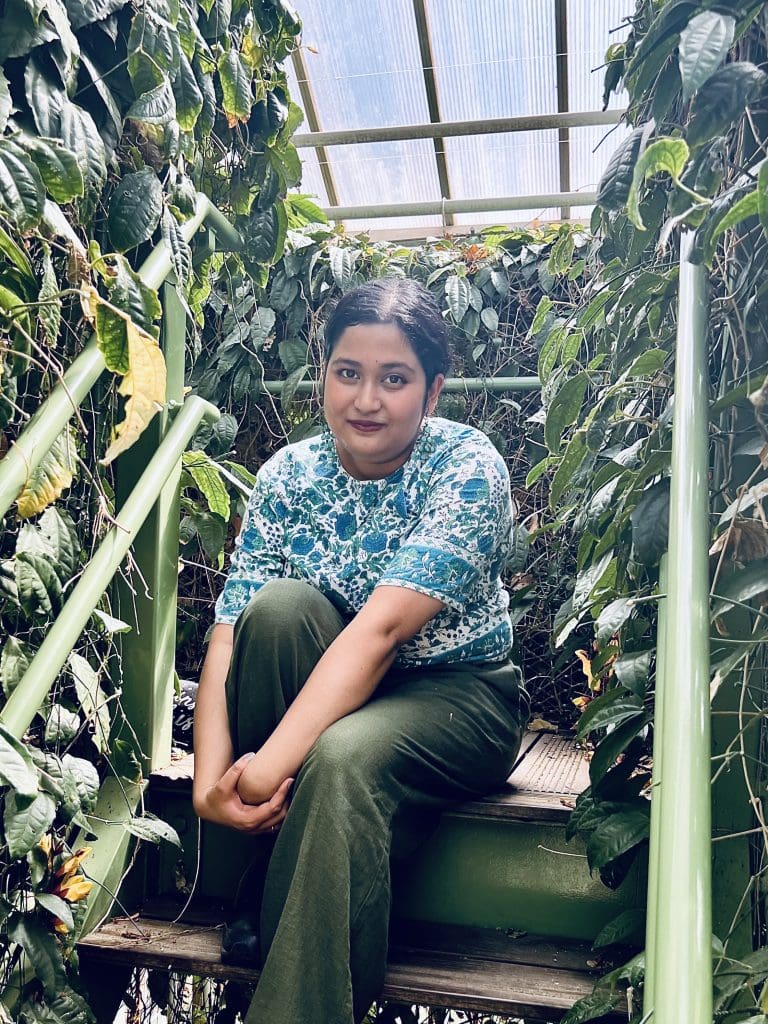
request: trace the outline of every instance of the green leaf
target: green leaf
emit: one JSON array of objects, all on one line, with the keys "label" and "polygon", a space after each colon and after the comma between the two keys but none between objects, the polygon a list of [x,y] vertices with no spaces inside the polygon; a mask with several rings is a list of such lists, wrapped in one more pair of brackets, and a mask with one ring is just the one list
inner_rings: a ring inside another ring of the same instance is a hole
[{"label": "green leaf", "polygon": [[575,475],[589,453],[585,439],[585,431],[579,430],[574,433],[567,446],[562,459],[554,475],[550,489],[550,507],[554,509],[568,489]]},{"label": "green leaf", "polygon": [[637,946],[643,946],[646,915],[645,909],[632,909],[624,911],[602,928],[593,942],[593,948],[597,949],[616,944],[629,944]]},{"label": "green leaf", "polygon": [[[267,343],[274,330],[276,319],[275,313],[270,307],[258,306],[251,315],[249,334],[250,341],[258,351]],[[281,342],[281,346],[291,344],[287,342]],[[306,356],[306,346],[301,343]]]},{"label": "green leaf", "polygon": [[281,391],[281,404],[284,411],[288,411],[293,403],[298,386],[306,375],[310,368],[308,365],[303,365],[292,371],[284,382]]},{"label": "green leaf", "polygon": [[146,9],[140,9],[134,16],[128,39],[128,69],[135,92],[138,97],[157,88],[174,75],[179,65],[181,51],[177,30],[165,19],[156,17]]},{"label": "green leaf", "polygon": [[83,179],[85,196],[99,194],[106,180],[106,153],[102,139],[90,114],[85,110],[73,103],[68,103],[62,111],[59,133],[63,145],[76,156]]},{"label": "green leaf", "polygon": [[628,690],[641,699],[644,695],[650,671],[651,651],[624,653],[614,664],[614,671],[617,679]]},{"label": "green leaf", "polygon": [[218,466],[205,452],[198,450],[183,452],[182,461],[183,468],[193,479],[196,487],[204,497],[210,511],[220,516],[225,522],[229,522],[230,508],[229,496],[218,471]]},{"label": "green leaf", "polygon": [[258,211],[253,214],[248,223],[246,245],[246,253],[255,263],[271,265],[279,259],[283,250],[287,229],[287,216],[283,202],[278,202],[265,211]]},{"label": "green leaf", "polygon": [[4,133],[13,107],[12,101],[7,79],[0,69],[0,134]]},{"label": "green leaf", "polygon": [[44,512],[38,523],[38,529],[54,559],[56,571],[63,584],[69,583],[77,571],[79,563],[80,545],[75,525],[66,510],[52,507]]},{"label": "green leaf", "polygon": [[[762,558],[750,562],[743,568],[736,571],[731,575],[718,581],[712,612],[712,618],[721,616],[731,609],[736,601],[743,604],[755,598],[768,592],[768,558]],[[766,599],[762,597],[761,604]]]},{"label": "green leaf", "polygon": [[134,817],[125,822],[125,828],[133,835],[158,845],[163,840],[181,848],[181,842],[177,833],[168,823],[149,814],[139,817]]},{"label": "green leaf", "polygon": [[42,984],[47,997],[52,997],[67,984],[61,952],[51,931],[29,915],[18,913],[9,918],[8,938],[22,947],[35,973]]},{"label": "green leaf", "polygon": [[718,211],[722,215],[715,217],[710,217],[707,226],[706,239],[703,249],[703,261],[708,267],[712,266],[718,239],[728,230],[749,218],[758,216],[760,208],[760,197],[758,188],[741,197],[731,208]]},{"label": "green leaf", "polygon": [[65,4],[73,30],[77,31],[81,28],[96,22],[100,22],[107,18],[113,13],[123,8],[126,0],[65,0]]},{"label": "green leaf", "polygon": [[6,698],[12,693],[25,673],[34,653],[33,649],[13,636],[8,636],[0,655],[0,683]]},{"label": "green leaf", "polygon": [[314,223],[328,224],[328,219],[320,207],[314,202],[312,197],[307,195],[298,195],[291,193],[285,199],[290,228],[297,228]]},{"label": "green leaf", "polygon": [[17,797],[25,798],[28,802],[38,794],[38,774],[29,752],[4,726],[0,723],[0,784],[11,787],[15,792]]},{"label": "green leaf", "polygon": [[555,454],[559,451],[565,429],[576,421],[581,411],[588,382],[588,374],[583,371],[568,379],[560,388],[548,408],[546,417],[544,433],[545,441],[550,451]]},{"label": "green leaf", "polygon": [[35,898],[36,902],[53,916],[61,920],[70,931],[74,929],[74,921],[69,904],[64,900],[50,893],[42,892],[35,892]]},{"label": "green leaf", "polygon": [[65,204],[84,193],[83,175],[75,155],[63,147],[59,141],[40,138],[33,136],[25,135],[20,138],[22,146],[36,164],[48,193],[56,202]]},{"label": "green leaf", "polygon": [[53,138],[58,136],[61,123],[62,110],[70,101],[60,78],[53,69],[50,61],[45,60],[33,51],[28,60],[24,72],[25,94],[31,110],[35,124],[41,136]]},{"label": "green leaf", "polygon": [[167,125],[176,120],[176,106],[175,99],[170,81],[165,77],[161,84],[138,97],[128,110],[125,118],[148,124]]},{"label": "green leaf", "polygon": [[178,123],[182,131],[192,131],[203,108],[203,94],[198,85],[192,66],[183,52],[180,55],[179,69],[172,83],[173,92],[175,98]]},{"label": "green leaf", "polygon": [[626,372],[628,378],[653,375],[660,371],[664,366],[668,357],[668,353],[661,349],[648,349],[637,357]]},{"label": "green leaf", "polygon": [[223,549],[226,538],[227,524],[222,518],[211,513],[197,512],[190,517],[204,552],[210,561],[220,568],[223,563]]},{"label": "green leaf", "polygon": [[335,246],[328,249],[328,256],[329,264],[333,278],[338,288],[343,292],[348,289],[355,271],[356,253],[348,248]]},{"label": "green leaf", "polygon": [[543,385],[547,385],[553,373],[558,361],[562,347],[568,335],[565,326],[557,323],[549,332],[539,353],[537,368],[537,373]]},{"label": "green leaf", "polygon": [[236,48],[232,47],[219,57],[218,68],[223,97],[222,105],[230,127],[234,126],[238,121],[247,121],[250,114],[252,105],[251,74],[249,69]]},{"label": "green leaf", "polygon": [[733,62],[720,69],[710,76],[698,91],[691,104],[690,117],[686,132],[687,142],[692,149],[709,142],[716,137],[725,134],[742,115],[746,107],[758,99],[765,83],[766,73],[750,62]]},{"label": "green leaf", "polygon": [[649,125],[641,125],[634,129],[624,142],[616,150],[608,163],[598,186],[597,195],[597,204],[605,210],[620,210],[625,206],[633,182],[635,169],[649,131]]},{"label": "green leaf", "polygon": [[[106,274],[111,303],[126,314],[139,327],[156,339],[160,331],[154,321],[161,315],[161,307],[156,293],[145,285],[122,256],[117,256],[114,274]],[[129,355],[128,326],[125,319],[114,312],[102,303],[97,303],[95,321],[98,346],[104,357],[107,369],[117,374],[127,374],[130,368]]]},{"label": "green leaf", "polygon": [[65,754],[62,761],[63,776],[65,780],[72,780],[77,791],[81,809],[87,814],[95,808],[97,802],[100,782],[98,772],[92,762],[84,758],[75,757],[69,754]]},{"label": "green leaf", "polygon": [[6,138],[0,140],[0,210],[4,211],[12,222],[22,231],[36,226],[42,216],[45,194],[42,178],[35,164],[14,142]]},{"label": "green leaf", "polygon": [[543,329],[549,313],[553,307],[553,300],[547,295],[543,295],[539,301],[530,327],[527,335],[527,339],[532,339]]},{"label": "green leaf", "polygon": [[629,693],[622,687],[614,687],[590,702],[579,720],[576,733],[577,739],[584,739],[590,732],[610,726],[615,727],[627,719],[632,718],[643,712],[643,701],[633,694]]},{"label": "green leaf", "polygon": [[139,171],[125,175],[120,181],[110,200],[107,223],[110,240],[117,251],[123,252],[134,247],[151,238],[157,228],[163,208],[163,195],[161,183],[152,167],[146,167]]},{"label": "green leaf", "polygon": [[634,605],[631,598],[618,598],[604,607],[596,620],[596,637],[599,644],[605,644],[616,634],[631,616]]},{"label": "green leaf", "polygon": [[67,425],[37,466],[29,475],[17,500],[17,510],[20,518],[27,518],[37,514],[60,497],[62,493],[70,487],[74,478],[76,467],[76,451],[71,427]]},{"label": "green leaf", "polygon": [[615,1009],[619,996],[598,989],[589,995],[577,1001],[566,1013],[561,1020],[561,1024],[582,1024],[604,1017]]},{"label": "green leaf", "polygon": [[592,564],[578,575],[574,587],[572,599],[574,609],[580,609],[589,603],[590,598],[609,569],[613,556],[613,550],[608,550],[600,557],[598,561]]},{"label": "green leaf", "polygon": [[650,719],[650,715],[644,711],[640,711],[636,714],[628,716],[619,724],[604,735],[598,743],[591,759],[589,768],[590,780],[593,791],[597,789],[600,783],[613,766],[620,755],[624,753]]},{"label": "green leaf", "polygon": [[60,582],[53,566],[48,558],[31,551],[17,553],[14,563],[14,570],[20,603],[26,615],[31,618],[37,616],[53,617],[59,612],[63,600]]},{"label": "green leaf", "polygon": [[587,856],[590,870],[603,867],[648,838],[649,832],[649,818],[650,804],[647,809],[640,809],[624,811],[611,815],[599,824],[587,843]]},{"label": "green leaf", "polygon": [[555,278],[567,273],[571,265],[574,249],[574,238],[572,233],[570,231],[560,236],[552,249],[547,265],[549,271]]},{"label": "green leaf", "polygon": [[498,330],[499,322],[499,316],[496,310],[492,307],[489,306],[482,309],[480,316],[482,322],[486,329],[494,336]]},{"label": "green leaf", "polygon": [[52,824],[56,815],[56,803],[49,794],[40,791],[31,803],[25,801],[20,808],[15,795],[11,792],[6,795],[3,819],[3,827],[9,855],[14,860],[25,856],[40,840]]},{"label": "green leaf", "polygon": [[129,624],[97,608],[93,612],[93,616],[100,622],[105,632],[109,634],[129,632],[133,629]]},{"label": "green leaf", "polygon": [[57,744],[67,744],[76,736],[81,726],[81,722],[79,714],[68,709],[61,704],[56,703],[51,706],[46,718],[44,735],[46,744],[53,747]]},{"label": "green leaf", "polygon": [[683,89],[683,100],[687,101],[720,65],[724,60],[733,41],[736,22],[732,16],[720,14],[713,11],[703,11],[693,17],[680,35],[679,50],[679,66]]},{"label": "green leaf", "polygon": [[38,313],[47,343],[52,347],[56,345],[61,324],[61,305],[60,290],[53,266],[49,245],[43,244],[43,268],[41,285],[38,295]]},{"label": "green leaf", "polygon": [[686,141],[679,138],[663,137],[656,140],[645,149],[635,166],[627,200],[627,214],[632,223],[640,230],[646,230],[640,214],[640,189],[648,178],[660,173],[669,174],[677,183],[690,155]]},{"label": "green leaf", "polygon": [[445,283],[445,294],[449,311],[455,324],[460,324],[469,307],[471,294],[471,286],[467,278],[453,274],[448,277]]},{"label": "green leaf", "polygon": [[192,277],[192,253],[189,245],[184,237],[181,227],[171,212],[165,207],[161,219],[161,236],[171,255],[172,266],[178,283],[182,290],[186,289]]},{"label": "green leaf", "polygon": [[632,544],[633,556],[643,565],[650,568],[658,564],[668,545],[670,483],[668,478],[652,485],[644,491],[630,517],[632,528]]}]

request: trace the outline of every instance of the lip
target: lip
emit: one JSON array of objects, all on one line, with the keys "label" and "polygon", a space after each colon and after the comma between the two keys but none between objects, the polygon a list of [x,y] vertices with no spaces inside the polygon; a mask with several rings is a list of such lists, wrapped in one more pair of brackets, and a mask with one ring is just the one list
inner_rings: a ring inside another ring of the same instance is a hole
[{"label": "lip", "polygon": [[350,420],[348,422],[351,427],[356,430],[363,433],[373,433],[383,429],[384,424],[382,423],[371,421],[354,421]]}]

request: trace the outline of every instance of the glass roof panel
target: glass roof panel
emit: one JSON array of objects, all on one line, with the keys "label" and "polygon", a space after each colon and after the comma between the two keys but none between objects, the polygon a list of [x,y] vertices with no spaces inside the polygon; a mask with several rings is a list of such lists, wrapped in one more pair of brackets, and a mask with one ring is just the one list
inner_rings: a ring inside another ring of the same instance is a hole
[{"label": "glass roof panel", "polygon": [[474,0],[427,0],[432,49],[441,119],[445,121],[514,116],[557,111],[553,4],[535,0]]},{"label": "glass roof panel", "polygon": [[[303,24],[304,59],[314,96],[320,130],[332,130],[422,122],[429,120],[412,0],[341,0],[300,0],[299,11]],[[349,197],[340,194],[340,200],[346,202]]]},{"label": "glass roof panel", "polygon": [[[602,0],[597,4],[590,0],[568,0],[568,54],[569,108],[574,111],[602,110],[602,101],[605,53],[609,45],[625,40],[630,28],[625,20],[632,6],[627,0]],[[612,95],[608,108],[623,108],[627,101],[626,92]]]}]

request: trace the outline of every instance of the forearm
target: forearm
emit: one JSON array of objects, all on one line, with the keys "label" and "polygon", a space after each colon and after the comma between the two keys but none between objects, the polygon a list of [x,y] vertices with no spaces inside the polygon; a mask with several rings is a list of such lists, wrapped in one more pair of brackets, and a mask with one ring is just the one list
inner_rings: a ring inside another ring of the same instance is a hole
[{"label": "forearm", "polygon": [[385,628],[370,629],[359,616],[350,623],[324,654],[301,690],[272,734],[248,764],[238,782],[238,790],[243,800],[249,803],[258,803],[269,798],[283,780],[295,775],[318,737],[333,723],[366,703],[393,662],[399,643],[398,635]]},{"label": "forearm", "polygon": [[225,684],[231,658],[233,641],[233,627],[221,624],[214,627],[198,688],[194,719],[194,761],[193,803],[198,812],[205,793],[212,786],[217,783],[232,764],[234,755],[226,709]]}]

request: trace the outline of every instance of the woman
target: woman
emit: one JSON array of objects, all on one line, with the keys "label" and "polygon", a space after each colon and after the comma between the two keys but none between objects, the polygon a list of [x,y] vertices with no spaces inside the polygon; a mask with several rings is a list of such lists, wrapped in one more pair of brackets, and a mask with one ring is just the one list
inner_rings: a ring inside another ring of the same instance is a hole
[{"label": "woman", "polygon": [[470,427],[431,417],[448,369],[448,341],[443,319],[429,292],[413,281],[383,278],[349,292],[340,300],[325,329],[323,405],[327,431],[279,451],[260,469],[223,593],[199,689],[195,720],[194,807],[201,818],[271,837],[259,924],[263,969],[247,1020],[297,1024],[351,1024],[362,1019],[383,985],[390,904],[390,856],[410,853],[442,807],[496,787],[507,777],[519,745],[523,716],[519,672],[510,660],[511,627],[501,580],[512,521],[509,481],[503,461],[484,435]]}]

